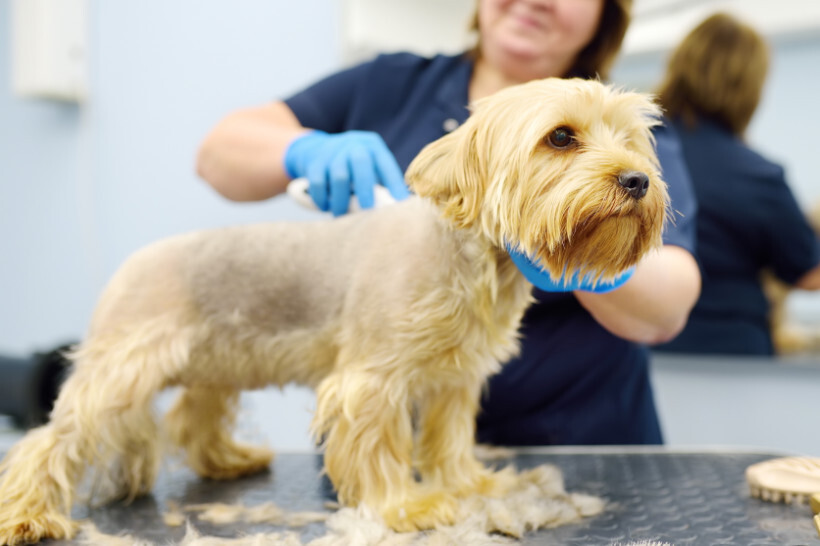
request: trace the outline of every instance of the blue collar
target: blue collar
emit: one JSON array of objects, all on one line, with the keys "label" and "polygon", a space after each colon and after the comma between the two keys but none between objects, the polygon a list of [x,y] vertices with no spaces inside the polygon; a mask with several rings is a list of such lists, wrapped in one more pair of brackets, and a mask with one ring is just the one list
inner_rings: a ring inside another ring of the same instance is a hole
[{"label": "blue collar", "polygon": [[514,264],[529,282],[539,289],[548,292],[567,292],[578,290],[599,293],[609,292],[621,286],[630,279],[634,271],[634,266],[621,273],[613,280],[594,283],[594,275],[590,274],[580,279],[576,271],[568,280],[565,275],[556,280],[552,280],[548,272],[543,269],[528,256],[521,252],[512,248],[507,243],[507,251]]}]

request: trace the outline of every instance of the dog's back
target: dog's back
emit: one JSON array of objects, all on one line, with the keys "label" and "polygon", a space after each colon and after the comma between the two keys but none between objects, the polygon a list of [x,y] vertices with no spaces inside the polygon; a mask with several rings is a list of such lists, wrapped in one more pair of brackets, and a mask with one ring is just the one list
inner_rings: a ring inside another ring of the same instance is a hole
[{"label": "dog's back", "polygon": [[[438,270],[434,267],[405,267],[406,263],[430,266],[430,258],[442,252],[429,234],[439,224],[435,210],[415,198],[383,209],[351,215],[331,221],[305,222],[275,222],[214,229],[175,236],[150,245],[133,254],[110,281],[97,307],[88,335],[89,344],[111,336],[120,340],[130,330],[154,342],[162,332],[188,331],[191,367],[177,373],[180,383],[198,382],[197,370],[210,369],[210,382],[242,382],[238,389],[296,382],[313,386],[328,372],[335,359],[339,333],[345,323],[354,320],[379,320],[378,314],[399,304],[410,284]],[[144,332],[148,324],[155,324],[156,337]],[[201,360],[225,357],[225,363],[206,363]],[[260,366],[259,359],[267,359],[267,365]]]}]

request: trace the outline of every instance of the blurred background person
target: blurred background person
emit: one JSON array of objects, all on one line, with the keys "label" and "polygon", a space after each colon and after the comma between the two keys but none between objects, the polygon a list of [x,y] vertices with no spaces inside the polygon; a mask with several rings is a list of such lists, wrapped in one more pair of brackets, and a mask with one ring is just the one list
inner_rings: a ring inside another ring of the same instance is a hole
[{"label": "blurred background person", "polygon": [[689,33],[670,56],[665,76],[658,92],[660,102],[678,133],[699,206],[697,220],[697,245],[703,284],[701,294],[682,333],[673,340],[657,347],[659,351],[690,353],[772,355],[774,351],[770,327],[770,305],[764,293],[762,275],[768,270],[784,282],[804,290],[820,290],[820,256],[817,239],[786,181],[783,168],[749,147],[744,140],[744,133],[757,108],[768,71],[769,49],[765,40],[754,28],[725,13],[718,13],[707,18]]},{"label": "blurred background person", "polygon": [[[282,193],[293,177],[307,177],[316,207],[342,215],[353,193],[365,207],[372,205],[374,185],[385,185],[397,199],[408,195],[401,174],[423,146],[455,128],[469,116],[468,104],[508,86],[546,77],[607,78],[630,21],[631,0],[479,0],[472,27],[479,33],[476,48],[464,54],[423,57],[411,54],[389,54],[332,75],[287,99],[230,113],[207,135],[199,151],[197,171],[219,194],[236,201],[262,200]],[[666,230],[663,247],[643,261],[618,289],[599,294],[582,285],[572,292],[563,292],[559,282],[551,291],[535,290],[537,301],[524,316],[521,356],[506,364],[500,374],[492,378],[478,418],[478,439],[483,442],[508,445],[563,444],[623,444],[662,443],[662,436],[649,380],[647,343],[665,342],[680,331],[700,289],[699,271],[693,256],[695,203],[673,132],[660,127],[656,132],[664,178],[669,184],[674,208],[682,213]]]}]

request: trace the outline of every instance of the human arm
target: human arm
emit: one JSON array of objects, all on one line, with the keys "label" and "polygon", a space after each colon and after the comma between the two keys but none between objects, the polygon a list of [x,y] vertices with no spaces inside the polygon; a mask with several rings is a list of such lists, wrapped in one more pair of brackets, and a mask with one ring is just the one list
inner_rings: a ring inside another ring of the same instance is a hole
[{"label": "human arm", "polygon": [[401,170],[391,152],[377,133],[366,131],[346,131],[332,135],[324,132],[307,129],[301,125],[295,115],[285,103],[279,102],[265,106],[237,111],[226,116],[204,140],[197,158],[197,173],[223,196],[234,201],[253,201],[266,199],[282,193],[292,178],[301,177],[308,178],[310,194],[320,210],[330,210],[337,215],[346,213],[351,193],[356,194],[363,208],[373,207],[375,184],[386,186],[394,199],[403,199],[409,195]]},{"label": "human arm", "polygon": [[763,187],[765,192],[760,198],[764,205],[759,208],[763,211],[764,233],[761,239],[768,250],[766,257],[776,276],[786,283],[802,290],[820,290],[820,240],[815,226],[803,212],[786,181],[784,170],[779,166],[772,165],[774,172]]},{"label": "human arm", "polygon": [[598,323],[613,334],[632,341],[648,344],[662,343],[675,337],[684,327],[689,314],[700,294],[700,274],[698,266],[692,254],[679,246],[665,245],[658,250],[648,255],[638,264],[631,278],[618,289],[607,293],[594,293],[580,290],[574,292],[576,298]]},{"label": "human arm", "polygon": [[199,148],[196,163],[197,174],[223,196],[234,201],[254,201],[266,199],[284,192],[290,178],[284,168],[284,154],[290,143],[297,137],[307,132],[287,105],[281,101],[261,106],[239,110],[231,113],[221,120],[206,137]]},{"label": "human arm", "polygon": [[[346,212],[353,192],[363,209],[373,206],[374,184],[384,185],[394,199],[402,199],[409,194],[397,161],[377,130],[384,128],[382,121],[393,118],[396,106],[402,104],[400,98],[387,100],[396,93],[369,93],[373,79],[400,86],[402,77],[394,77],[396,68],[375,61],[355,66],[330,75],[280,102],[232,113],[218,123],[202,144],[197,161],[197,169],[200,175],[223,196],[241,201],[266,199],[283,192],[292,178],[306,178],[309,182],[309,192],[319,210],[329,210],[338,215]],[[401,69],[399,75],[409,71]]]}]

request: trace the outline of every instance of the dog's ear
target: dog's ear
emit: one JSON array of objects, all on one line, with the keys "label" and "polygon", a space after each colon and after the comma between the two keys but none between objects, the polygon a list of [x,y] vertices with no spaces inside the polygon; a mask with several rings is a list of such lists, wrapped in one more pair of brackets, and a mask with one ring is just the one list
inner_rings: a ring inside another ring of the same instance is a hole
[{"label": "dog's ear", "polygon": [[405,177],[409,186],[416,194],[431,200],[443,211],[444,217],[450,219],[457,227],[470,227],[479,216],[485,190],[485,177],[482,173],[486,171],[486,166],[477,152],[476,143],[476,134],[472,120],[468,120],[465,124],[449,134],[427,145],[410,164]]}]

